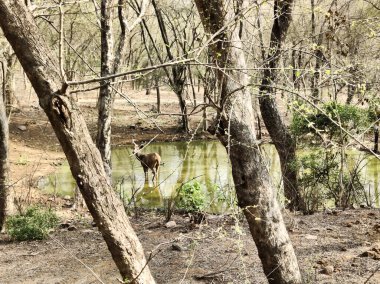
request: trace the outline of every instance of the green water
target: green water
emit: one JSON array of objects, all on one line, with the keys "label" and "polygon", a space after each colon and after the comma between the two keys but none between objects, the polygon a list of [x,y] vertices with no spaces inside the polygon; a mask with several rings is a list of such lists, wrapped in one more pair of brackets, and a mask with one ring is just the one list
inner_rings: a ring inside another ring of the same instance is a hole
[{"label": "green water", "polygon": [[[140,163],[132,154],[132,147],[115,148],[112,153],[113,173],[113,183],[118,193],[128,203],[133,195],[138,206],[149,208],[163,207],[165,201],[171,198],[182,184],[193,180],[199,182],[206,197],[206,210],[212,212],[224,212],[233,206],[235,197],[233,189],[233,183],[227,154],[223,146],[218,141],[196,141],[189,144],[184,142],[176,142],[152,143],[145,148],[144,152],[156,152],[160,154],[163,164],[160,168],[157,187],[151,180],[153,174],[149,171],[149,181],[145,182],[144,173]],[[53,174],[40,181],[39,186],[44,192],[55,193],[62,196],[67,195],[73,195],[76,184],[66,163]],[[368,157],[363,160],[363,169],[362,174],[365,181],[366,191],[378,208],[379,206],[379,179],[380,161],[374,157]],[[265,160],[275,188],[280,188],[281,177],[279,160],[275,148],[271,145],[264,145],[262,149]],[[348,160],[353,160],[362,155],[357,151],[350,151]]]}]

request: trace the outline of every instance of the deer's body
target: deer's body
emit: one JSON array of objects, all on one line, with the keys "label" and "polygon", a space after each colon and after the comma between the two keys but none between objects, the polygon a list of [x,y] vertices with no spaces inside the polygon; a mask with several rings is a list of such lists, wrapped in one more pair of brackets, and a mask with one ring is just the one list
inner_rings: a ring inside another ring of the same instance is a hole
[{"label": "deer's body", "polygon": [[145,176],[145,180],[148,180],[148,169],[152,170],[153,176],[152,180],[153,182],[156,177],[157,180],[157,176],[161,160],[160,154],[156,153],[152,153],[144,154],[140,153],[140,151],[139,147],[135,144],[135,147],[134,154],[139,161],[140,161],[144,171]]}]

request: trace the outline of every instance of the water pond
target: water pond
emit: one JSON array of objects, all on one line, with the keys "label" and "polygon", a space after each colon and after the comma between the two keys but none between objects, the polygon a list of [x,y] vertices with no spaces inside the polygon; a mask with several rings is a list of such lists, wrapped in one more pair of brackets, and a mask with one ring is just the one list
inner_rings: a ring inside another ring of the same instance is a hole
[{"label": "water pond", "polygon": [[[182,142],[174,142],[152,143],[145,148],[143,152],[157,152],[163,158],[158,177],[158,185],[151,181],[152,175],[149,171],[149,181],[145,182],[144,173],[139,161],[132,154],[132,147],[114,148],[112,153],[113,173],[113,183],[117,191],[127,203],[134,199],[137,205],[148,208],[159,208],[164,206],[165,202],[175,196],[178,189],[185,183],[197,183],[201,188],[206,200],[205,210],[211,212],[223,212],[231,208],[235,202],[231,172],[227,154],[222,145],[217,141],[195,141],[190,143]],[[40,180],[39,188],[48,193],[55,193],[62,196],[67,195],[73,195],[76,184],[72,177],[68,164],[66,163],[50,176]],[[363,161],[362,177],[365,182],[365,190],[373,201],[375,206],[379,207],[379,201],[378,196],[380,179],[378,174],[380,169],[380,161],[374,157],[368,156]],[[276,189],[280,187],[280,168],[278,156],[272,144],[262,146],[263,153],[267,158],[268,168]],[[349,154],[349,159],[354,160],[365,154],[352,150]]]}]

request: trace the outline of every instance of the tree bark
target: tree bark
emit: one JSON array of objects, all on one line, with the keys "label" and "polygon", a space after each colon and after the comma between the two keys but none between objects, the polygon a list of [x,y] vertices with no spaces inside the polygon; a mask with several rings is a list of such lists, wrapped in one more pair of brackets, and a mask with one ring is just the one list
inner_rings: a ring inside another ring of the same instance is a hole
[{"label": "tree bark", "polygon": [[159,81],[157,77],[156,76],[154,80],[155,82],[156,95],[157,109],[157,113],[160,114],[161,112],[161,97],[160,90]]},{"label": "tree bark", "polygon": [[[101,81],[100,86],[98,102],[98,128],[96,144],[101,154],[106,174],[111,182],[112,169],[111,158],[111,127],[113,103],[113,92],[109,81]],[[101,24],[101,77],[110,75],[113,71],[114,56],[113,51],[113,41],[112,24],[113,16],[114,0],[101,0],[101,16],[100,20]]]},{"label": "tree bark", "polygon": [[88,208],[105,240],[113,258],[123,278],[133,283],[155,283],[148,267],[141,244],[129,222],[121,202],[114,192],[108,180],[100,154],[93,143],[87,127],[77,105],[66,93],[66,85],[59,81],[59,67],[56,59],[52,55],[39,32],[33,17],[26,7],[23,2],[15,0],[0,0],[0,24],[5,36],[13,48],[39,99],[40,105],[45,112],[52,126],[68,160],[71,171],[84,198]]},{"label": "tree bark", "polygon": [[377,120],[374,126],[374,151],[375,153],[379,153],[378,145],[379,143],[379,130],[380,122],[379,124],[380,118],[380,106],[376,105],[375,109],[375,113],[376,113]]},{"label": "tree bark", "polygon": [[7,117],[8,115],[8,118],[11,113],[12,109],[16,104],[17,106],[17,100],[15,96],[15,71],[17,59],[16,55],[10,50],[8,54],[7,52],[5,56],[6,58],[6,74],[4,80],[4,101]]},{"label": "tree bark", "polygon": [[8,146],[9,136],[8,121],[6,113],[6,109],[3,97],[0,97],[0,232],[3,230],[6,218],[8,214],[10,199],[10,192],[9,187],[7,184],[9,168],[8,165]]},{"label": "tree bark", "polygon": [[274,91],[272,87],[276,79],[276,71],[281,55],[281,48],[282,44],[285,39],[291,20],[293,0],[282,1],[276,0],[274,3],[274,22],[271,33],[270,45],[266,60],[263,77],[260,88],[260,95],[259,99],[262,118],[279,155],[281,166],[282,176],[285,196],[289,202],[286,206],[292,210],[305,210],[304,202],[298,189],[297,180],[297,170],[294,164],[296,157],[296,141],[290,132],[282,119],[273,95]]},{"label": "tree bark", "polygon": [[[254,115],[251,102],[251,96],[246,87],[249,83],[249,77],[244,73],[237,70],[246,70],[245,58],[242,49],[242,44],[239,37],[239,23],[235,24],[230,33],[224,28],[235,19],[232,8],[227,5],[227,1],[221,0],[195,0],[204,28],[209,33],[215,36],[209,48],[215,62],[219,68],[217,78],[221,92],[221,103],[218,115],[218,123],[214,128],[219,139],[228,151],[232,166],[232,172],[238,200],[238,204],[242,209],[247,219],[251,233],[256,244],[263,268],[269,283],[301,283],[301,278],[295,254],[283,221],[282,217],[270,179],[269,174],[264,164],[255,134]],[[235,72],[232,68],[236,68]]]}]

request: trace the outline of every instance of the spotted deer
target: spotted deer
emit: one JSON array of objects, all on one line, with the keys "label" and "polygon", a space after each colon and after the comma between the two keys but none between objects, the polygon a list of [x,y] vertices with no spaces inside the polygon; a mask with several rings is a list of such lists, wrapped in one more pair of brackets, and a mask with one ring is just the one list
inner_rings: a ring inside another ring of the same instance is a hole
[{"label": "spotted deer", "polygon": [[161,156],[157,153],[153,153],[143,154],[141,152],[141,145],[140,147],[136,144],[134,140],[132,140],[133,143],[135,147],[133,151],[133,153],[139,161],[140,161],[144,171],[146,182],[148,179],[148,169],[152,170],[153,176],[152,180],[153,182],[156,177],[156,182],[158,177],[158,172],[161,160]]}]

